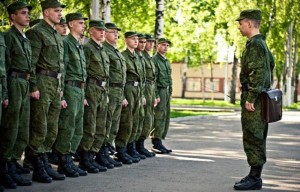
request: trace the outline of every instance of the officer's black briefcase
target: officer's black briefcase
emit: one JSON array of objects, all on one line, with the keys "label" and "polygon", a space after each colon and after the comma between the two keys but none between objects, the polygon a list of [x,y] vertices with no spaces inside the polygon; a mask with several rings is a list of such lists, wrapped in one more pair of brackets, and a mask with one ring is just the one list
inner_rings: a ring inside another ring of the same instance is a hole
[{"label": "officer's black briefcase", "polygon": [[269,89],[271,90],[263,91],[261,94],[262,113],[262,117],[265,122],[270,123],[278,121],[282,119],[282,91],[278,89]]}]

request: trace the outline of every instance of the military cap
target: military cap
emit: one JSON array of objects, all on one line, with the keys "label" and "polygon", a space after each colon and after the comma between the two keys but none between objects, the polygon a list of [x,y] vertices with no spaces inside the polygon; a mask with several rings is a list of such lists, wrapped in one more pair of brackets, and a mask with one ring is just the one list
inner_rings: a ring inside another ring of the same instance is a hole
[{"label": "military cap", "polygon": [[84,20],[88,20],[88,18],[84,17],[83,16],[81,13],[70,13],[66,15],[66,19],[67,23],[74,20],[79,20],[83,19]]},{"label": "military cap", "polygon": [[169,43],[167,44],[171,45],[171,43],[168,39],[164,38],[160,38],[157,40],[157,44],[164,43]]},{"label": "military cap", "polygon": [[62,25],[62,24],[66,24],[66,20],[62,17],[60,20],[59,24]]},{"label": "military cap", "polygon": [[41,1],[41,6],[43,11],[48,8],[56,8],[58,7],[65,8],[65,5],[61,4],[58,0],[46,0],[42,2]]},{"label": "military cap", "polygon": [[90,20],[89,25],[90,28],[93,27],[105,30],[107,29],[105,26],[104,21],[100,20]]},{"label": "military cap", "polygon": [[146,38],[145,34],[139,33],[138,36],[139,39],[146,39]]},{"label": "military cap", "polygon": [[31,20],[29,24],[30,27],[33,27],[34,25],[39,23],[42,19],[34,19],[36,20]]},{"label": "military cap", "polygon": [[108,29],[115,29],[119,31],[121,31],[121,29],[117,27],[117,25],[113,23],[105,23],[105,27]]},{"label": "military cap", "polygon": [[139,34],[134,31],[128,31],[124,33],[125,38],[133,37],[134,36],[139,36],[137,35]]},{"label": "military cap", "polygon": [[145,34],[146,40],[149,41],[155,41],[155,39],[153,35],[149,34]]},{"label": "military cap", "polygon": [[17,2],[11,3],[9,6],[8,4],[7,11],[9,15],[12,14],[17,10],[24,8],[28,8],[29,11],[30,9],[31,11],[32,7],[31,5],[27,5],[25,2],[19,1],[15,1]]},{"label": "military cap", "polygon": [[240,14],[239,18],[236,19],[236,21],[239,21],[247,18],[248,19],[261,20],[262,18],[261,11],[257,9],[250,9],[248,10],[243,10]]}]

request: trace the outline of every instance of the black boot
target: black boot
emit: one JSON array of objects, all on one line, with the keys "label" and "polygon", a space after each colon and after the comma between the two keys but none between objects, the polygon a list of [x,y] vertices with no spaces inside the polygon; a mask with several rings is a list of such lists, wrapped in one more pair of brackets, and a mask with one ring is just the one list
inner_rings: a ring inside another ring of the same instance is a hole
[{"label": "black boot", "polygon": [[261,178],[262,166],[251,166],[250,172],[249,175],[244,178],[240,181],[235,183],[234,188],[236,190],[260,190],[262,187],[262,180]]},{"label": "black boot", "polygon": [[146,159],[146,156],[139,154],[136,150],[135,142],[134,141],[130,143],[128,143],[127,148],[127,152],[130,156],[139,160],[140,161],[142,159]]},{"label": "black boot", "polygon": [[91,151],[89,151],[88,154],[89,154],[90,162],[91,164],[97,168],[98,168],[99,172],[106,172],[108,168],[109,167],[103,166],[101,165],[96,162],[95,157],[95,152]]},{"label": "black boot", "polygon": [[5,186],[3,187],[11,189],[15,189],[17,188],[17,184],[16,184],[8,173],[7,162],[8,161],[0,161],[0,185]]},{"label": "black boot", "polygon": [[154,153],[160,154],[164,154],[169,153],[162,147],[161,142],[161,140],[157,138],[152,138],[152,143],[153,145],[151,149]]},{"label": "black boot", "polygon": [[59,162],[58,169],[57,169],[60,174],[63,174],[67,176],[68,177],[79,177],[79,173],[72,168],[72,156],[69,154],[59,154]]},{"label": "black boot", "polygon": [[102,146],[99,151],[96,155],[96,160],[95,158],[96,163],[100,165],[109,169],[115,168],[114,167],[114,165],[110,163],[107,159],[105,155],[104,147]]},{"label": "black boot", "polygon": [[87,171],[89,173],[99,173],[99,169],[92,165],[90,161],[90,156],[88,152],[86,151],[82,151],[78,154],[80,154],[80,158],[79,167],[80,168]]},{"label": "black boot", "polygon": [[0,186],[0,192],[3,192],[5,190],[3,186],[1,184]]},{"label": "black boot", "polygon": [[[83,170],[76,165],[74,163],[71,157],[71,165],[72,169],[78,173],[80,177],[81,176],[87,176],[88,174],[88,172],[84,170]],[[74,154],[70,154],[73,156],[74,156]],[[79,156],[79,153],[78,154]],[[79,157],[80,159],[80,156]]]},{"label": "black boot", "polygon": [[42,156],[43,155],[35,155],[31,157],[32,161],[33,168],[34,168],[32,176],[32,180],[35,181],[43,183],[50,183],[52,182],[52,178],[49,176],[45,170],[43,161]]},{"label": "black boot", "polygon": [[138,152],[138,153],[147,157],[154,157],[155,155],[155,153],[148,151],[144,146],[144,140],[138,140],[136,143],[136,149]]},{"label": "black boot", "polygon": [[127,156],[129,156],[126,152],[126,148],[124,147],[116,147],[116,151],[117,151],[115,154],[115,156],[116,160],[122,162],[124,164],[131,164],[134,162]]},{"label": "black boot", "polygon": [[104,146],[103,149],[105,157],[110,164],[113,164],[114,167],[121,167],[122,166],[122,162],[119,161],[115,161],[114,159],[110,157],[108,147],[106,146]]},{"label": "black boot", "polygon": [[48,158],[48,154],[43,154],[42,156],[44,167],[45,170],[50,177],[54,180],[65,180],[66,176],[63,174],[61,174],[54,170],[53,169],[50,163],[49,162]]},{"label": "black boot", "polygon": [[58,152],[54,150],[52,152],[47,154],[48,155],[48,159],[51,164],[58,165],[59,163],[59,161]]},{"label": "black boot", "polygon": [[108,143],[107,144],[108,150],[110,155],[114,155],[116,152],[116,148],[112,145]]},{"label": "black boot", "polygon": [[16,161],[16,168],[18,173],[21,174],[29,174],[31,170],[29,169],[31,168],[26,168],[22,166]]},{"label": "black boot", "polygon": [[164,149],[167,153],[171,153],[172,151],[172,149],[168,149],[162,144],[162,140],[160,139],[158,139],[158,142],[162,149]]},{"label": "black boot", "polygon": [[12,162],[8,162],[7,167],[8,165],[8,172],[11,177],[15,183],[19,186],[28,186],[32,185],[32,181],[28,179],[23,178],[17,171],[17,166],[16,168],[17,161],[15,160],[10,161]]}]

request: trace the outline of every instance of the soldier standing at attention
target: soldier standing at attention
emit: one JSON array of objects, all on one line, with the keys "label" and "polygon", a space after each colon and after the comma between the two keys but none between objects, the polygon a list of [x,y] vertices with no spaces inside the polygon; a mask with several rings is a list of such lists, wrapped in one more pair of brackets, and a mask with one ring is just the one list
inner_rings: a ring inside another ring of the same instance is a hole
[{"label": "soldier standing at attention", "polygon": [[243,137],[244,150],[246,154],[248,163],[251,167],[250,172],[247,176],[240,181],[235,183],[234,189],[239,190],[254,190],[262,188],[262,183],[261,174],[263,166],[266,161],[266,141],[268,129],[268,124],[264,122],[261,116],[261,104],[260,95],[263,89],[268,89],[271,85],[271,76],[274,66],[273,57],[268,48],[262,35],[261,35],[259,30],[261,21],[261,10],[250,9],[252,10],[245,10],[240,13],[240,17],[235,21],[239,21],[239,29],[242,35],[248,38],[246,46],[241,59],[241,64],[240,81],[242,85],[241,102],[242,111],[241,114],[241,118]]},{"label": "soldier standing at attention", "polygon": [[7,74],[8,78],[7,85],[9,103],[4,102],[4,107],[3,116],[1,124],[0,157],[1,162],[7,162],[8,172],[14,183],[8,177],[4,177],[2,172],[0,177],[2,184],[8,188],[16,188],[16,184],[22,186],[28,186],[32,184],[32,181],[24,178],[17,172],[17,160],[20,160],[25,148],[28,145],[29,135],[30,99],[29,94],[29,82],[30,74],[32,74],[31,59],[31,46],[29,41],[23,31],[29,24],[30,20],[29,12],[33,7],[21,1],[16,1],[7,7],[9,18],[12,24],[11,28],[4,34],[6,49],[5,57]]},{"label": "soldier standing at attention", "polygon": [[60,174],[52,169],[48,161],[47,153],[52,151],[52,146],[56,138],[58,126],[58,122],[59,114],[61,109],[60,105],[62,89],[62,85],[61,74],[64,70],[63,57],[63,44],[61,36],[55,29],[55,24],[59,23],[62,16],[61,12],[65,5],[60,4],[60,2],[56,0],[46,0],[41,3],[43,14],[43,20],[41,21],[25,33],[30,40],[32,51],[32,65],[34,72],[30,79],[31,110],[30,114],[30,127],[29,146],[25,149],[26,157],[24,161],[24,166],[33,166],[33,180],[44,183],[49,183],[53,180],[65,180],[65,175]]},{"label": "soldier standing at attention", "polygon": [[[83,17],[81,13],[71,13],[66,15],[66,19],[70,32],[68,36],[64,40],[64,67],[65,65],[64,82],[63,97],[61,103],[62,108],[59,119],[58,128],[59,126],[57,139],[55,145],[55,149],[59,155],[58,173],[64,174],[68,177],[86,176],[87,172],[81,169],[74,164],[72,158],[72,154],[75,154],[83,135],[83,124],[84,106],[89,106],[85,98],[85,85],[87,75],[86,68],[86,62],[83,47],[80,43],[80,39],[84,32],[85,28],[85,21],[87,18]],[[94,172],[98,172],[99,170],[95,168]]]},{"label": "soldier standing at attention", "polygon": [[96,172],[96,170],[103,172],[108,170],[106,169],[115,167],[111,163],[104,167],[95,162],[94,157],[96,152],[98,153],[104,141],[106,132],[106,122],[108,102],[108,93],[109,63],[109,59],[102,45],[104,39],[106,27],[103,20],[90,20],[89,25],[90,40],[83,46],[86,60],[87,74],[86,98],[89,105],[85,106],[83,124],[83,136],[77,151],[81,156],[79,166],[83,169],[89,172]]},{"label": "soldier standing at attention", "polygon": [[[149,53],[153,50],[155,39],[152,35],[146,34],[145,37],[145,42],[146,42],[144,50],[142,52],[143,57],[145,61],[146,82],[145,85],[145,93],[144,93],[146,100],[146,104],[144,107],[145,114],[144,121],[141,128],[141,133],[137,139],[136,146],[137,151],[141,154],[146,156],[147,157],[151,157],[155,156],[155,153],[148,151],[144,146],[144,142],[149,136],[150,132],[152,129],[154,121],[154,107],[156,102],[155,93],[155,66]],[[139,40],[139,43],[144,42],[144,40]]]},{"label": "soldier standing at attention", "polygon": [[61,18],[59,23],[57,24],[55,24],[56,31],[63,37],[65,37],[67,34],[67,24],[65,19],[63,18]]},{"label": "soldier standing at attention", "polygon": [[[112,163],[114,167],[118,167],[123,166],[121,162],[116,161],[109,156],[109,151],[113,154],[115,150],[113,144],[119,128],[120,119],[122,107],[122,102],[124,98],[124,87],[126,80],[126,66],[125,59],[119,51],[117,47],[117,43],[119,36],[119,31],[122,30],[118,28],[116,24],[112,23],[106,23],[105,26],[107,29],[105,35],[105,41],[103,44],[104,49],[109,57],[110,62],[109,75],[109,94],[108,92],[109,102],[107,115],[106,126],[106,137],[102,146],[99,152],[96,157],[96,160],[100,165],[108,167]],[[124,105],[128,105],[125,102]]]},{"label": "soldier standing at attention", "polygon": [[159,38],[157,41],[157,53],[153,57],[153,61],[155,65],[156,74],[156,91],[157,105],[155,109],[154,124],[153,129],[151,132],[151,137],[153,146],[152,151],[156,153],[163,154],[172,152],[172,150],[167,148],[162,144],[162,140],[164,140],[167,134],[169,128],[170,116],[170,101],[172,93],[172,84],[171,69],[171,65],[169,61],[166,57],[166,54],[171,43],[168,39],[164,38]]}]

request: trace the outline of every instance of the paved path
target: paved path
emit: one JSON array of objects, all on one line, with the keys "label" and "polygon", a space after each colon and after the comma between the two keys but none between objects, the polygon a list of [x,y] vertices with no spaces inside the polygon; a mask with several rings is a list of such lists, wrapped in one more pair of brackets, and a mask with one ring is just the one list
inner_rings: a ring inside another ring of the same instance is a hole
[{"label": "paved path", "polygon": [[[170,155],[158,155],[157,157],[145,160],[140,163],[111,170],[105,173],[95,174],[90,174],[85,177],[75,178],[69,178],[65,181],[55,181],[50,184],[45,184],[35,183],[30,187],[20,187],[16,190],[7,190],[5,191],[25,192],[29,191],[66,192],[163,192],[225,192],[234,191],[232,187],[234,182],[245,176],[249,171],[242,145],[240,118],[240,114],[233,114],[224,116],[192,117],[172,119],[171,126],[168,137],[166,141],[166,145],[172,148],[174,152]],[[263,177],[264,185],[261,191],[272,192],[277,192],[300,191],[300,112],[285,112],[283,120],[276,123],[270,124],[268,141],[267,145],[268,161],[263,172]],[[149,140],[146,146],[150,146]]]}]

